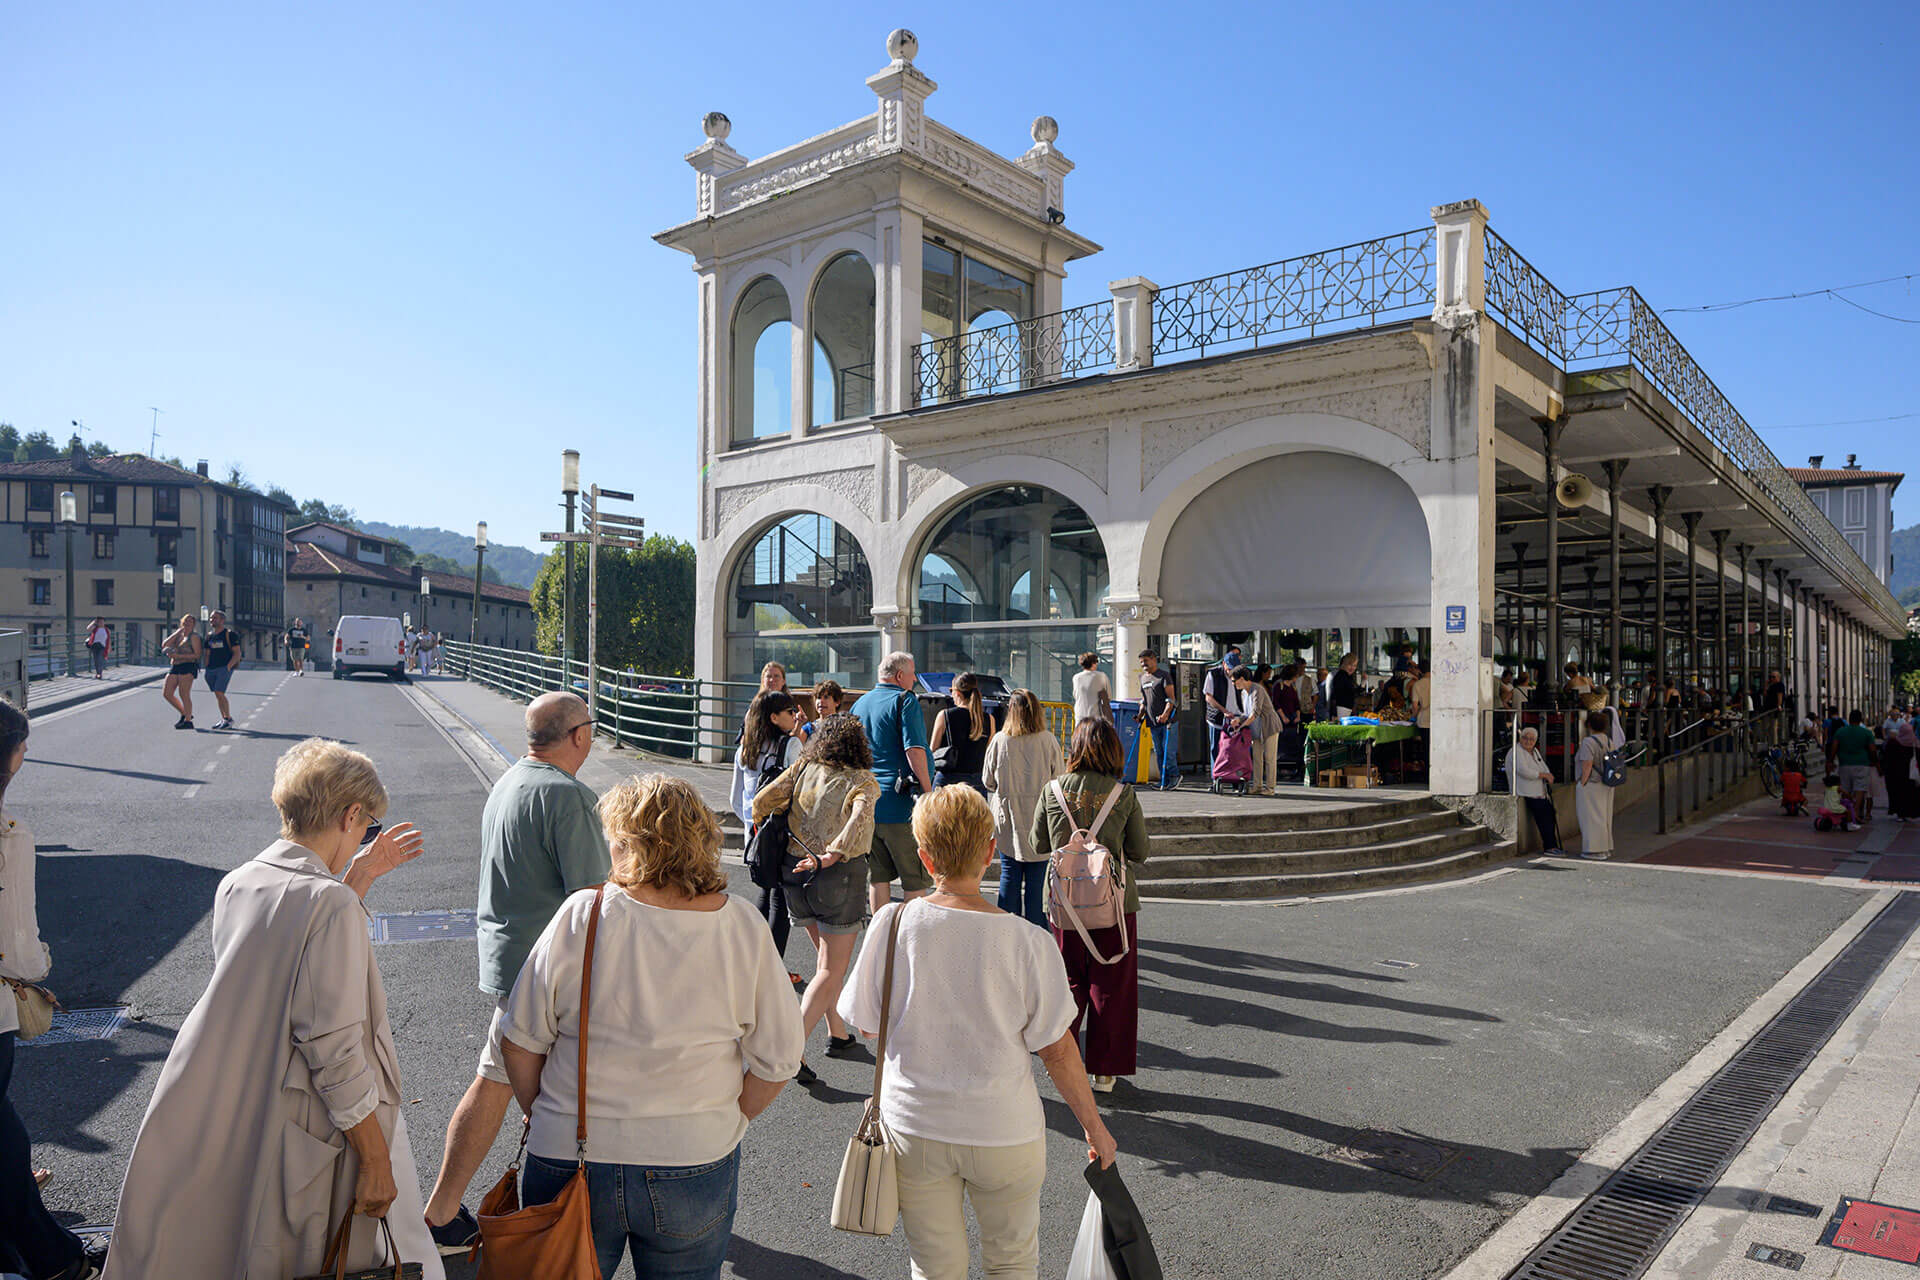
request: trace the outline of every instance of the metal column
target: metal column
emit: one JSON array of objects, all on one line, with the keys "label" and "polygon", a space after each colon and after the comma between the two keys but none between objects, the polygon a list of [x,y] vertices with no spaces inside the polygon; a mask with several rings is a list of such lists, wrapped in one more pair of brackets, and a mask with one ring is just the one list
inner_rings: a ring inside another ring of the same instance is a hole
[{"label": "metal column", "polygon": [[1753,693],[1752,687],[1754,683],[1751,606],[1752,594],[1749,584],[1748,559],[1752,548],[1743,542],[1735,547],[1740,566],[1741,607],[1739,626],[1741,641],[1741,691],[1744,703],[1750,703],[1754,711],[1760,710],[1760,698]]},{"label": "metal column", "polygon": [[1666,700],[1668,641],[1666,619],[1666,547],[1664,519],[1668,503],[1673,491],[1671,486],[1653,486],[1649,490],[1653,519],[1653,534],[1655,541],[1655,607],[1654,624],[1655,690],[1652,725],[1657,757],[1663,748],[1666,732]]},{"label": "metal column", "polygon": [[1559,543],[1559,510],[1557,466],[1558,447],[1566,419],[1562,417],[1544,420],[1540,423],[1544,439],[1546,523],[1546,659],[1543,683],[1551,689],[1564,659],[1561,635]]},{"label": "metal column", "polygon": [[1608,632],[1609,674],[1616,708],[1625,706],[1625,685],[1622,661],[1621,546],[1620,485],[1628,463],[1626,459],[1604,462],[1609,500],[1608,557],[1609,579],[1609,621]]},{"label": "metal column", "polygon": [[1726,566],[1725,547],[1730,531],[1726,529],[1711,530],[1716,556],[1716,615],[1715,638],[1718,692],[1723,706],[1730,705],[1731,694],[1725,570]]},{"label": "metal column", "polygon": [[1683,707],[1695,697],[1700,675],[1699,655],[1697,531],[1703,512],[1684,512],[1682,518],[1686,531],[1686,560],[1688,573],[1687,592],[1687,620],[1685,644],[1683,649],[1687,688],[1683,691]]}]

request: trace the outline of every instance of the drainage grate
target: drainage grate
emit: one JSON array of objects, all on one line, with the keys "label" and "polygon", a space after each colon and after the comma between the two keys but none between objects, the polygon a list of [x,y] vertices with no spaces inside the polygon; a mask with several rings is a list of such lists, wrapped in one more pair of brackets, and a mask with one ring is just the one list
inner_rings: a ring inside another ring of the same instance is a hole
[{"label": "drainage grate", "polygon": [[1756,1242],[1750,1245],[1745,1256],[1749,1259],[1794,1271],[1799,1271],[1805,1260],[1805,1255],[1792,1251]]},{"label": "drainage grate", "polygon": [[429,910],[416,912],[374,914],[369,921],[370,936],[374,943],[409,943],[456,939],[473,939],[475,935],[475,913],[470,910]]},{"label": "drainage grate", "polygon": [[1711,1188],[1787,1090],[1848,1015],[1920,922],[1920,894],[1902,894],[1869,923],[1841,953],[1752,1039],[1510,1275],[1510,1280],[1570,1280],[1579,1276],[1629,1280],[1642,1275],[1671,1236]]},{"label": "drainage grate", "polygon": [[26,1046],[44,1046],[110,1038],[124,1026],[127,1020],[127,1006],[95,1009],[62,1010],[55,1013],[48,1031],[30,1041],[19,1042]]}]

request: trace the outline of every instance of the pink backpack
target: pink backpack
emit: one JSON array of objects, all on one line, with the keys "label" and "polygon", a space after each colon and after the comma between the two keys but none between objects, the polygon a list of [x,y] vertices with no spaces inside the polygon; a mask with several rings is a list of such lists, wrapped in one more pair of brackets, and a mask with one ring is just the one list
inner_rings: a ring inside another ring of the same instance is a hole
[{"label": "pink backpack", "polygon": [[[1119,953],[1110,959],[1101,955],[1091,938],[1088,930],[1123,926],[1125,910],[1125,862],[1098,842],[1097,835],[1125,787],[1116,782],[1088,828],[1073,827],[1065,845],[1050,852],[1047,877],[1049,910],[1055,920],[1070,923],[1098,964],[1113,964],[1126,955],[1130,947],[1123,928]],[[1074,813],[1057,779],[1049,783],[1063,816],[1072,823]]]}]

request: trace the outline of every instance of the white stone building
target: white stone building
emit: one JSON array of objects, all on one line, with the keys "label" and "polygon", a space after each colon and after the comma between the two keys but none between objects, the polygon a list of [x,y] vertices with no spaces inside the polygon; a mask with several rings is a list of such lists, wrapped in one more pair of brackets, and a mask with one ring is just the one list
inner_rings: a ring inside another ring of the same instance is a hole
[{"label": "white stone building", "polygon": [[1893,571],[1892,540],[1894,529],[1893,496],[1905,473],[1863,470],[1854,455],[1850,454],[1842,468],[1826,468],[1824,455],[1813,455],[1805,468],[1789,468],[1789,474],[1800,484],[1820,512],[1827,516],[1845,540],[1883,583],[1890,583]]},{"label": "white stone building", "polygon": [[[1433,672],[1433,790],[1468,795],[1486,785],[1497,656],[1554,669],[1574,654],[1632,685],[1631,653],[1646,644],[1645,675],[1742,688],[1772,664],[1862,697],[1885,683],[1884,645],[1906,618],[1632,289],[1563,295],[1492,231],[1478,201],[1441,206],[1411,231],[1171,287],[1127,275],[1092,305],[1062,309],[1066,265],[1099,250],[1069,219],[1058,125],[1040,116],[1025,154],[1008,159],[940,125],[924,111],[935,84],[914,65],[918,42],[895,31],[866,116],[755,161],[732,149],[727,117],[709,113],[695,168],[697,216],[655,238],[694,257],[698,286],[700,500],[697,671],[711,678],[751,679],[765,659],[864,685],[883,650],[909,647],[931,668],[977,667],[1054,697],[1080,650],[1118,654],[1116,682],[1129,693],[1137,650],[1161,634],[1331,628],[1417,638]],[[1570,484],[1591,463],[1609,479]]]}]

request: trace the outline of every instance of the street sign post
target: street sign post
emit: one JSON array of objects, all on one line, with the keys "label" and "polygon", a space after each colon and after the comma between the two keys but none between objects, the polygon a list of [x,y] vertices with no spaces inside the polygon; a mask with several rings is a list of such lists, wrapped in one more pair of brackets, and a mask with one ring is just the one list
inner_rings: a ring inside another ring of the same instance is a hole
[{"label": "street sign post", "polygon": [[589,710],[597,728],[599,716],[599,673],[597,663],[597,554],[602,546],[639,550],[643,545],[643,521],[640,517],[600,511],[601,500],[633,501],[633,494],[592,485],[584,496],[585,533],[555,536],[543,534],[543,538],[557,541],[585,540],[588,548],[587,665]]},{"label": "street sign post", "polygon": [[591,535],[587,533],[577,532],[542,532],[539,536],[541,541],[555,543],[570,543],[585,542],[589,540]]}]

